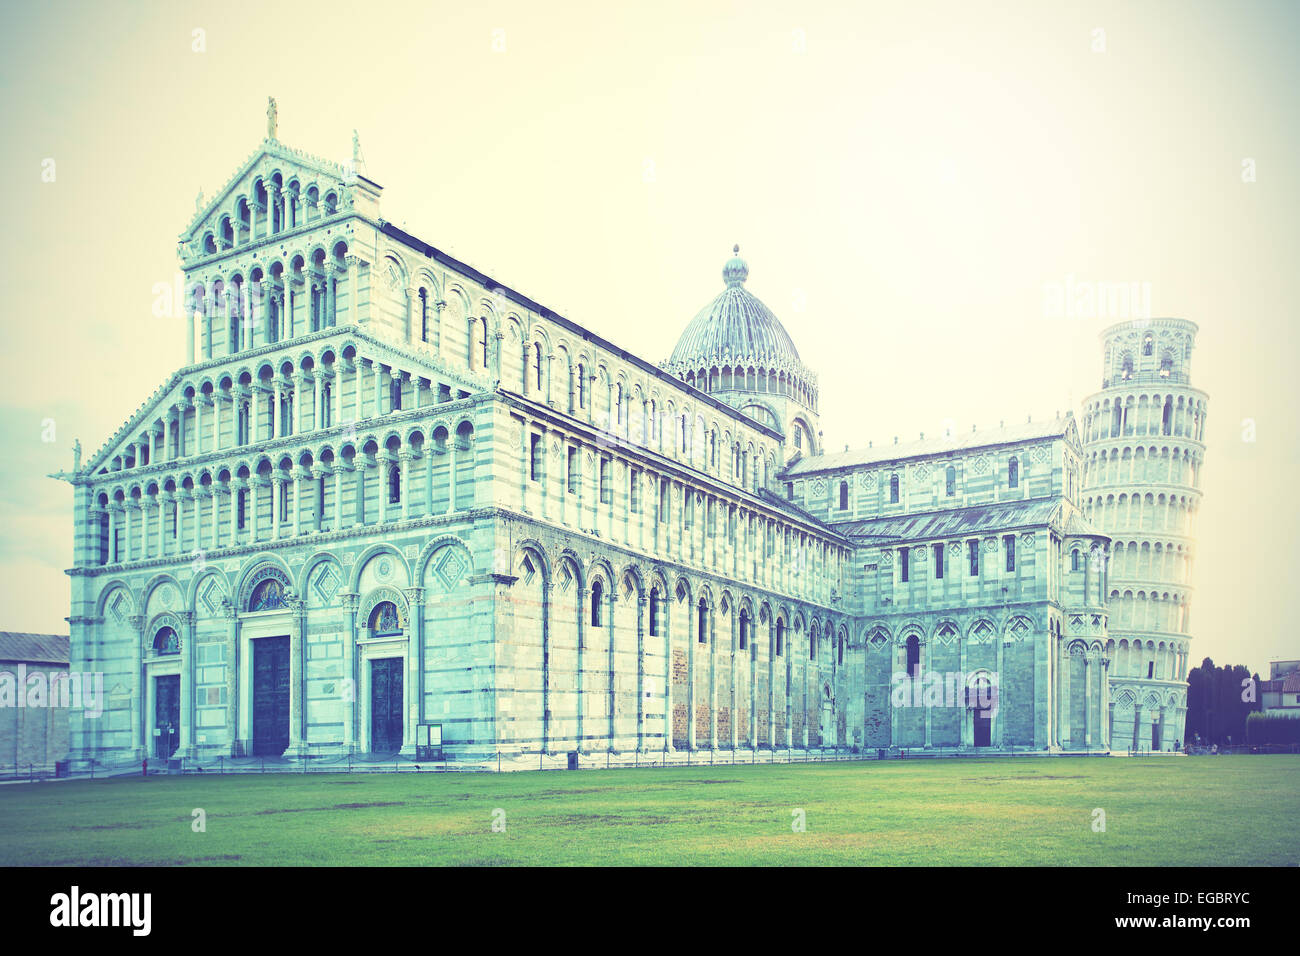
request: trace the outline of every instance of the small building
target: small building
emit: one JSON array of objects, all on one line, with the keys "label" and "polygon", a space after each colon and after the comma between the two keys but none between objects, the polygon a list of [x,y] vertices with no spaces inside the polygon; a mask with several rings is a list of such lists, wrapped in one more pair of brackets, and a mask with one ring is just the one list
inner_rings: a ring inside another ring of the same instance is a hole
[{"label": "small building", "polygon": [[69,748],[69,710],[51,690],[69,677],[70,637],[65,635],[0,632],[0,775],[37,769],[52,769],[54,762],[66,758]]},{"label": "small building", "polygon": [[1300,714],[1300,659],[1270,662],[1270,679],[1261,682],[1260,693],[1261,712],[1278,712]]}]

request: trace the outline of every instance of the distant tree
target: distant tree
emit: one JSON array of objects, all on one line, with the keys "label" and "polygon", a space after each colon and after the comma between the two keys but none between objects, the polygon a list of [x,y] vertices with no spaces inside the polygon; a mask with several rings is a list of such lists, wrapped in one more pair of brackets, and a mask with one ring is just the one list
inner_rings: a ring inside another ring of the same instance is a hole
[{"label": "distant tree", "polygon": [[[1259,710],[1257,675],[1252,676],[1248,668],[1241,665],[1218,667],[1207,656],[1199,667],[1192,668],[1188,676],[1188,705],[1186,732],[1189,742],[1199,735],[1202,744],[1239,745],[1246,743],[1246,722],[1249,714]],[[1245,689],[1242,682],[1253,678],[1256,683],[1256,700],[1252,702],[1242,700]]]}]

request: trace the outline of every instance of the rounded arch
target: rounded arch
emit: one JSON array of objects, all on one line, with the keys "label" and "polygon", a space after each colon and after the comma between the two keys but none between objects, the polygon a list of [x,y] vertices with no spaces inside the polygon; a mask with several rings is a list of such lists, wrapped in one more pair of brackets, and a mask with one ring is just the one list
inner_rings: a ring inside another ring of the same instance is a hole
[{"label": "rounded arch", "polygon": [[378,610],[382,610],[380,606],[386,604],[392,604],[396,611],[398,624],[403,634],[409,634],[409,605],[405,595],[401,589],[388,585],[381,585],[370,590],[359,600],[357,615],[358,627],[370,628]]},{"label": "rounded arch", "polygon": [[381,554],[388,554],[396,559],[405,573],[405,579],[409,585],[412,581],[410,574],[410,566],[403,554],[393,545],[386,542],[381,542],[369,546],[358,555],[353,563],[349,582],[351,590],[355,592],[360,590],[361,578],[368,564],[376,557]]},{"label": "rounded arch", "polygon": [[240,612],[247,610],[254,590],[262,581],[275,577],[285,589],[292,589],[292,577],[288,567],[279,556],[263,552],[248,559],[239,577],[235,592],[237,596],[237,607]]}]

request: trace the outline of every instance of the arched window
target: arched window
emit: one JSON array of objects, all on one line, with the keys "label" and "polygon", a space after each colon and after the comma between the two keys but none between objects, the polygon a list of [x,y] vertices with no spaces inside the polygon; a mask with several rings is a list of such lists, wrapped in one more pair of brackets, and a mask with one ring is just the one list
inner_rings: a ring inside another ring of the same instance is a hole
[{"label": "arched window", "polygon": [[619,425],[623,424],[624,418],[623,387],[621,382],[616,384],[616,396],[615,419],[615,423]]},{"label": "arched window", "polygon": [[945,496],[950,497],[955,496],[956,484],[956,472],[954,466],[948,466],[945,471]]},{"label": "arched window", "polygon": [[817,637],[815,632],[810,632],[809,637],[809,661],[816,661],[816,643]]},{"label": "arched window", "polygon": [[478,321],[479,332],[480,338],[478,343],[480,352],[480,370],[487,370],[488,366],[488,325],[486,317],[482,317]]},{"label": "arched window", "polygon": [[918,636],[914,634],[908,637],[906,641],[906,671],[908,675],[915,678],[920,676],[920,644]]},{"label": "arched window", "polygon": [[542,348],[540,342],[534,342],[535,387],[540,394],[543,387]]},{"label": "arched window", "polygon": [[844,511],[848,509],[849,487],[847,481],[841,481],[839,485],[839,510]]},{"label": "arched window", "polygon": [[274,578],[268,578],[257,585],[250,598],[249,605],[250,612],[280,609],[285,607],[283,586],[279,580]]},{"label": "arched window", "polygon": [[393,504],[400,503],[401,499],[401,478],[400,467],[397,465],[392,465],[389,471],[389,503]]},{"label": "arched window", "polygon": [[843,635],[841,635],[838,640],[837,663],[841,666],[844,662],[844,657],[845,639]]},{"label": "arched window", "polygon": [[1071,553],[1071,571],[1075,572],[1079,571],[1081,562],[1080,557],[1080,553],[1078,549],[1074,549]]},{"label": "arched window", "polygon": [[602,626],[603,583],[598,579],[593,582],[591,590],[591,626],[598,627]]},{"label": "arched window", "polygon": [[396,606],[393,602],[381,602],[375,608],[371,615],[369,625],[373,636],[379,636],[398,635],[402,633],[401,625]]},{"label": "arched window", "polygon": [[162,655],[178,654],[180,650],[180,643],[178,635],[172,627],[163,627],[156,633],[152,646],[155,654]]},{"label": "arched window", "polygon": [[1159,370],[1160,377],[1167,378],[1171,375],[1173,361],[1172,356],[1167,353],[1161,358]]},{"label": "arched window", "polygon": [[585,408],[586,404],[585,381],[586,377],[584,365],[580,363],[577,367],[577,396],[579,408]]},{"label": "arched window", "polygon": [[897,474],[893,474],[890,478],[890,503],[899,503],[899,478]]},{"label": "arched window", "polygon": [[1150,356],[1153,352],[1153,337],[1151,333],[1147,333],[1143,340],[1142,352],[1143,356]]},{"label": "arched window", "polygon": [[651,589],[649,598],[648,617],[649,632],[650,636],[659,636],[659,593],[657,587]]},{"label": "arched window", "polygon": [[747,649],[749,636],[749,628],[750,622],[748,612],[742,609],[739,622],[739,644],[738,649],[743,650]]},{"label": "arched window", "polygon": [[708,631],[708,606],[705,599],[702,596],[698,603],[697,632],[697,642],[702,644],[707,643]]},{"label": "arched window", "polygon": [[1131,355],[1126,355],[1123,360],[1121,375],[1121,378],[1126,381],[1132,377],[1133,371],[1133,359]]},{"label": "arched window", "polygon": [[1007,473],[1008,479],[1008,488],[1017,488],[1019,481],[1019,463],[1017,457],[1013,456],[1008,460],[1008,469]]},{"label": "arched window", "polygon": [[428,294],[426,289],[421,287],[418,292],[420,304],[420,338],[422,342],[428,342]]},{"label": "arched window", "polygon": [[785,625],[783,619],[778,619],[776,623],[775,634],[775,656],[779,657],[783,655]]}]

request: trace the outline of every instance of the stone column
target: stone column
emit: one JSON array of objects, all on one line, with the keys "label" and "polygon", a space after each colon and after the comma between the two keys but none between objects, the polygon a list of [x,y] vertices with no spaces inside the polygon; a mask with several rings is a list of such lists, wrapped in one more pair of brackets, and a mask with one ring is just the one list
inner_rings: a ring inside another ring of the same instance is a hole
[{"label": "stone column", "polygon": [[124,503],[124,549],[121,559],[125,562],[132,561],[132,544],[133,540],[132,527],[132,513],[140,510],[139,502],[129,497]]},{"label": "stone column", "polygon": [[309,475],[301,467],[293,470],[293,485],[292,523],[291,532],[295,539],[301,534],[301,503],[302,481]]},{"label": "stone column", "polygon": [[117,559],[116,534],[116,516],[121,507],[111,502],[107,510],[108,518],[108,545],[105,564],[111,564],[116,563]]},{"label": "stone column", "polygon": [[345,628],[345,640],[347,667],[344,679],[351,688],[344,701],[344,748],[346,752],[357,752],[357,730],[356,723],[358,708],[356,699],[359,692],[358,672],[357,617],[359,595],[355,593],[345,593],[341,596]]},{"label": "stone column", "polygon": [[411,497],[410,466],[412,456],[409,451],[403,450],[398,457],[400,465],[400,495],[401,517],[403,521],[409,519],[411,515],[410,502]]},{"label": "stone column", "polygon": [[193,742],[195,736],[193,730],[194,709],[193,702],[194,664],[193,646],[196,638],[195,614],[189,610],[178,614],[182,626],[183,636],[179,635],[180,639],[180,724],[178,736],[178,748],[175,756],[180,759],[193,757]]},{"label": "stone column", "polygon": [[278,375],[273,379],[272,402],[272,410],[270,422],[270,439],[280,438],[281,426],[282,384]]},{"label": "stone column", "polygon": [[291,434],[298,435],[302,430],[302,398],[304,378],[301,371],[295,370],[292,376],[292,382],[291,401],[292,405]]},{"label": "stone column", "polygon": [[708,670],[709,692],[708,700],[709,714],[709,745],[712,750],[718,750],[717,721],[716,641],[717,635],[716,617],[718,613],[718,609],[716,605],[711,609],[708,618],[708,632],[706,636],[708,643]]},{"label": "stone column", "polygon": [[195,455],[199,455],[203,454],[202,412],[202,408],[207,402],[207,398],[201,393],[197,393],[193,400],[193,405],[195,412],[194,430],[195,438]]},{"label": "stone column", "polygon": [[1103,747],[1108,750],[1112,747],[1111,730],[1113,719],[1113,705],[1109,703],[1110,699],[1109,684],[1109,671],[1110,659],[1104,656],[1100,659],[1100,692],[1099,709],[1101,742]]},{"label": "stone column", "polygon": [[353,361],[355,401],[355,409],[353,421],[360,421],[363,416],[363,374],[360,356],[356,356]]},{"label": "stone column", "polygon": [[387,513],[387,508],[389,500],[389,467],[392,460],[389,455],[383,452],[376,453],[377,487],[378,521],[381,525],[388,520]]},{"label": "stone column", "polygon": [[358,324],[359,318],[359,282],[358,278],[360,259],[354,255],[349,255],[346,260],[348,280],[349,322],[354,326]]},{"label": "stone column", "polygon": [[214,431],[213,440],[213,451],[219,451],[222,449],[221,438],[221,419],[220,410],[222,397],[217,389],[214,389],[212,396],[213,406],[213,427]]},{"label": "stone column", "polygon": [[342,458],[336,458],[333,468],[333,472],[335,480],[335,516],[333,524],[333,530],[338,531],[343,529],[343,473],[346,466]]},{"label": "stone column", "polygon": [[455,510],[457,486],[457,446],[458,436],[453,433],[448,436],[449,476],[449,490],[446,514],[452,514]]},{"label": "stone column", "polygon": [[230,519],[230,545],[234,547],[239,541],[239,496],[246,484],[243,479],[232,477],[228,484],[228,492],[231,500]]},{"label": "stone column", "polygon": [[240,625],[236,607],[229,599],[222,601],[222,614],[227,623],[227,629],[225,655],[228,723],[231,743],[231,756],[242,756],[247,751],[247,741],[242,733],[240,718],[239,694],[241,689],[238,678],[240,649],[239,638]]},{"label": "stone column", "polygon": [[664,722],[664,749],[667,754],[675,751],[673,729],[673,648],[672,637],[674,630],[673,613],[672,608],[675,602],[672,593],[668,590],[661,599],[660,610],[660,626],[663,636],[665,649]]},{"label": "stone column", "polygon": [[1083,659],[1084,669],[1084,721],[1083,729],[1085,750],[1091,750],[1092,732],[1091,710],[1092,706],[1092,690],[1090,676],[1090,667],[1091,661],[1085,652]]},{"label": "stone column", "polygon": [[166,523],[165,519],[166,507],[166,502],[171,499],[171,495],[164,491],[160,490],[157,497],[158,523],[158,557],[166,556]]},{"label": "stone column", "polygon": [[646,595],[639,592],[636,604],[637,664],[636,686],[637,702],[637,727],[636,750],[639,754],[645,750],[645,680],[644,659],[645,655]]},{"label": "stone column", "polygon": [[225,493],[222,488],[214,482],[210,489],[212,500],[211,531],[212,549],[221,547],[219,514],[220,508],[220,494]]},{"label": "stone column", "polygon": [[134,638],[133,672],[132,685],[131,736],[135,760],[140,760],[148,753],[147,742],[145,738],[147,697],[145,681],[146,675],[144,670],[145,640],[144,630],[146,622],[142,615],[133,615],[127,618],[130,630]]},{"label": "stone column", "polygon": [[767,621],[767,750],[776,750],[776,638],[772,632],[776,630],[776,621],[768,616]]},{"label": "stone column", "polygon": [[408,602],[409,612],[407,659],[408,714],[403,737],[403,752],[414,751],[417,727],[425,722],[424,711],[424,587],[411,587],[403,590]]},{"label": "stone column", "polygon": [[[251,513],[248,517],[249,535],[249,542],[253,543],[258,540],[259,524],[258,489],[263,483],[261,477],[253,475],[248,479],[249,501],[249,509]],[[271,511],[274,513],[274,506]]]},{"label": "stone column", "polygon": [[737,670],[736,659],[739,652],[737,638],[738,622],[740,611],[740,606],[733,606],[730,611],[729,618],[729,646],[730,650],[729,661],[729,703],[730,725],[730,745],[733,755],[737,748],[738,736],[737,702],[736,684]]},{"label": "stone column", "polygon": [[300,758],[306,756],[306,723],[307,711],[305,693],[306,689],[305,668],[306,603],[291,592],[286,595],[290,615],[290,730],[289,751]]}]

